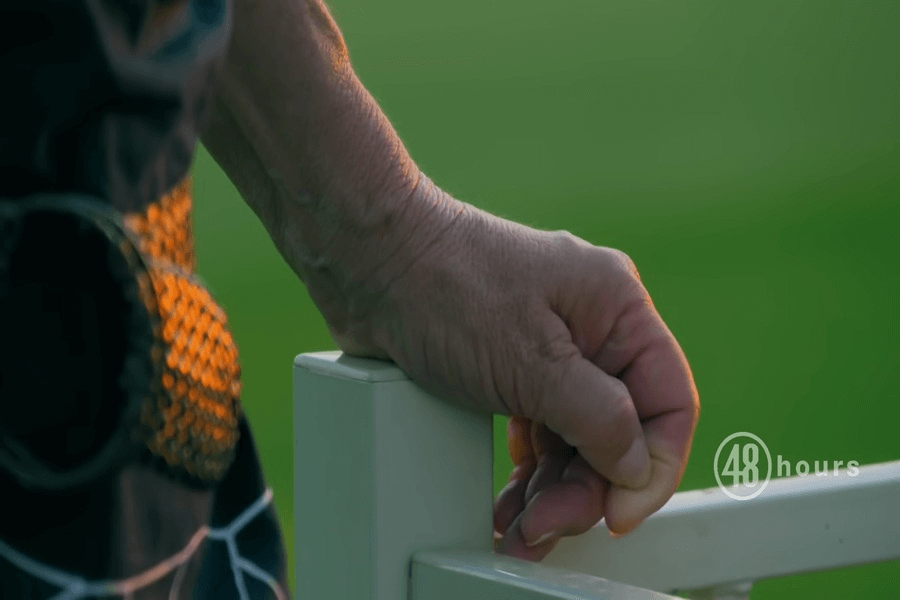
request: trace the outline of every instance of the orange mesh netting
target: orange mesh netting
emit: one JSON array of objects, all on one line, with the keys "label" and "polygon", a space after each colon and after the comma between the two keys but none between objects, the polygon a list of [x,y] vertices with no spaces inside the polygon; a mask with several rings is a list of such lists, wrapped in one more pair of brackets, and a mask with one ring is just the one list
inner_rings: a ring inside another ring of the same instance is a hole
[{"label": "orange mesh netting", "polygon": [[140,213],[125,214],[125,227],[137,237],[137,245],[149,268],[150,283],[143,281],[144,297],[151,316],[159,315],[155,325],[157,340],[161,342],[154,350],[154,362],[158,367],[157,389],[142,406],[141,422],[151,430],[147,445],[153,454],[164,459],[169,466],[206,482],[221,480],[232,461],[238,437],[241,386],[237,347],[228,327],[225,313],[194,275],[195,261],[191,224],[192,202],[192,182],[188,178],[172,192]]}]

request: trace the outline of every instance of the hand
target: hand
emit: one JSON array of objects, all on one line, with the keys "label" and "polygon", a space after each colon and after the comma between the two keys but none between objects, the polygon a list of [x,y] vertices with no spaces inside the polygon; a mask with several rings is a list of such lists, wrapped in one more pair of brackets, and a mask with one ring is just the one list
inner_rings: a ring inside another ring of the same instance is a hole
[{"label": "hand", "polygon": [[358,312],[367,318],[332,334],[347,353],[393,359],[417,383],[440,397],[477,409],[512,415],[509,427],[510,449],[516,468],[495,505],[496,551],[536,561],[549,554],[561,536],[582,534],[604,517],[611,532],[629,533],[670,498],[683,476],[699,411],[699,401],[688,365],[680,347],[658,314],[631,261],[620,251],[594,246],[567,233],[542,232],[500,219],[459,203],[461,212],[443,210],[434,214],[457,216],[442,227],[424,225],[420,231],[439,232],[427,247],[404,261],[396,257],[397,274],[376,304]]},{"label": "hand", "polygon": [[698,413],[697,395],[685,357],[654,308],[630,260],[620,252],[591,245],[568,234],[536,231],[483,213],[440,192],[420,172],[381,110],[353,72],[342,36],[322,1],[301,3],[237,2],[231,46],[203,140],[263,222],[284,258],[304,282],[342,350],[351,354],[392,359],[420,385],[444,398],[484,410],[522,417],[543,426],[528,450],[525,441],[528,421],[516,421],[512,445],[523,448],[514,478],[529,484],[504,491],[497,503],[497,522],[504,535],[497,549],[516,556],[542,558],[553,544],[552,539],[534,549],[524,545],[552,529],[559,536],[579,533],[604,516],[612,532],[625,533],[669,499],[682,477]]}]

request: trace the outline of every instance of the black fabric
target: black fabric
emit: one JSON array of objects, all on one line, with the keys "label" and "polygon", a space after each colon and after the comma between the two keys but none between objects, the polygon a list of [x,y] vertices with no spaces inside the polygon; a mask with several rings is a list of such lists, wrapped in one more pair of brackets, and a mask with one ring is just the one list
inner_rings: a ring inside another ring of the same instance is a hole
[{"label": "black fabric", "polygon": [[215,78],[230,37],[231,10],[226,0],[4,0],[0,9],[0,105],[3,122],[0,131],[0,196],[13,197],[40,192],[78,192],[106,199],[123,211],[138,210],[173,188],[188,172]]},{"label": "black fabric", "polygon": [[[48,581],[46,567],[39,575],[14,563],[5,553],[5,545],[43,566],[81,577],[87,582],[118,581],[143,573],[184,550],[197,532],[210,525],[223,530],[267,492],[253,438],[246,421],[242,419],[237,458],[225,479],[216,490],[199,490],[185,487],[144,464],[128,464],[114,477],[102,478],[72,492],[50,493],[23,489],[7,474],[0,470],[0,488],[4,491],[0,532],[0,599],[53,598],[66,588]],[[269,585],[236,566],[227,541],[206,536],[196,550],[187,557],[182,571],[174,567],[132,592],[132,600],[170,600],[173,587],[177,589],[176,599],[219,600],[276,599],[289,597],[283,540],[273,505],[269,502],[232,537],[236,556],[272,579]],[[72,598],[125,597],[113,593],[79,595]],[[248,594],[242,598],[238,585]]]},{"label": "black fabric", "polygon": [[38,195],[14,202],[0,198],[0,228],[7,239],[0,252],[0,362],[0,467],[14,475],[24,487],[62,490],[108,475],[128,459],[138,456],[140,406],[145,400],[154,370],[151,357],[153,329],[135,277],[137,270],[146,272],[137,250],[129,241],[116,211],[93,198],[70,195]]},{"label": "black fabric", "polygon": [[[128,598],[132,600],[289,598],[283,538],[248,424],[242,416],[236,458],[222,481],[210,489],[191,488],[129,454],[127,432],[134,407],[122,389],[143,385],[139,375],[113,389],[111,373],[127,373],[128,349],[135,350],[143,333],[134,329],[128,286],[108,252],[113,242],[74,217],[50,210],[23,220],[9,207],[41,194],[88,196],[122,213],[138,212],[173,188],[188,173],[218,68],[229,40],[231,12],[228,0],[8,0],[0,8],[0,200],[0,336],[0,358],[8,367],[0,375],[0,447],[26,449],[0,463],[0,598]],[[123,442],[121,454],[55,486],[37,468],[28,474],[28,463],[61,474],[91,462],[118,434]],[[236,517],[253,515],[240,530],[230,531]]]},{"label": "black fabric", "polygon": [[[247,424],[243,420],[241,440],[236,460],[229,473],[221,484],[215,497],[211,522],[214,527],[224,527],[235,520],[246,507],[258,499],[265,490],[265,483],[259,465],[258,455]],[[287,592],[286,554],[278,520],[273,505],[269,506],[236,533],[234,540],[241,557],[256,565],[281,583],[281,588]],[[199,600],[241,600],[225,544],[220,542],[208,545],[204,562],[199,574],[193,597]],[[261,587],[262,583],[257,579],[245,578],[243,582],[249,588],[255,589],[258,593],[250,593],[250,598],[275,598],[271,592]]]}]

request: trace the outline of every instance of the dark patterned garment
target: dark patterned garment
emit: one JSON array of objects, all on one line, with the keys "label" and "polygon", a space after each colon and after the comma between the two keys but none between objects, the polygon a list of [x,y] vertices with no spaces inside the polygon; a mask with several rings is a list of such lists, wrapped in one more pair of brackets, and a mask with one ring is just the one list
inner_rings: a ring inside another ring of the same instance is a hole
[{"label": "dark patterned garment", "polygon": [[285,553],[278,520],[240,400],[241,388],[238,352],[223,311],[195,275],[191,182],[187,176],[218,66],[229,41],[230,8],[226,0],[33,0],[4,3],[0,11],[0,80],[3,86],[0,138],[0,599],[39,598],[62,600],[115,597],[137,600],[288,598]]}]

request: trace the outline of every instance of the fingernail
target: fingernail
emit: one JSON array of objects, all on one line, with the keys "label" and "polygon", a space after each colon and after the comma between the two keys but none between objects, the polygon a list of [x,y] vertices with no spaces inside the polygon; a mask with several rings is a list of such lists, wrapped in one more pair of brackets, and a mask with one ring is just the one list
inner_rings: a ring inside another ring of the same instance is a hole
[{"label": "fingernail", "polygon": [[558,535],[556,532],[549,532],[539,537],[534,541],[530,543],[527,539],[525,544],[529,547],[533,547],[541,544]]},{"label": "fingernail", "polygon": [[651,466],[648,451],[643,438],[638,438],[633,443],[631,447],[616,465],[617,472],[622,484],[633,489],[638,489],[647,484],[650,478],[650,470]]},{"label": "fingernail", "polygon": [[616,533],[609,529],[609,534],[611,538],[618,539],[627,536],[643,523],[643,520],[628,525],[622,532]]}]

